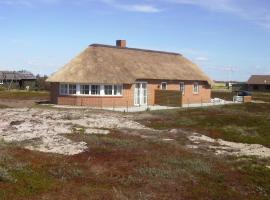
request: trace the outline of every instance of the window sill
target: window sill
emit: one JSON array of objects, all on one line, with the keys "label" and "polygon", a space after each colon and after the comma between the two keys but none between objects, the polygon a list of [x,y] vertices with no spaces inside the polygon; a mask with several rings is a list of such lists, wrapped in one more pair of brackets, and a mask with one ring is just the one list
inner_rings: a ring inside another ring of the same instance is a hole
[{"label": "window sill", "polygon": [[78,95],[74,94],[76,95],[64,94],[60,94],[60,96],[64,96],[77,97],[123,97],[123,95],[81,95],[83,94]]}]

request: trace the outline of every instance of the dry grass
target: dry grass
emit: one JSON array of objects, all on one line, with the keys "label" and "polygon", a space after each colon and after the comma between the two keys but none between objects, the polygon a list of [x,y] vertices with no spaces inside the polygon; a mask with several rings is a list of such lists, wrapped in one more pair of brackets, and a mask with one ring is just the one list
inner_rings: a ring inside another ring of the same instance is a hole
[{"label": "dry grass", "polygon": [[[180,133],[175,136],[176,141],[170,142],[161,141],[161,137],[166,136],[167,132],[157,133],[159,135],[154,139],[144,139],[133,134],[136,130],[126,130],[120,131],[112,130],[110,135],[87,135],[79,131],[69,135],[69,139],[76,141],[86,141],[89,150],[78,155],[70,156],[62,156],[55,154],[48,154],[25,150],[14,144],[10,146],[0,141],[0,199],[30,200],[35,199],[53,199],[57,200],[72,199],[87,200],[91,199],[122,200],[174,199],[203,200],[215,199],[222,200],[236,200],[240,199],[251,200],[268,200],[270,196],[270,160],[250,157],[231,157],[215,156],[209,153],[187,150],[185,146],[186,135]],[[218,107],[205,109],[175,110],[136,114],[137,119],[144,115],[143,123],[159,129],[178,128],[190,129],[203,132],[213,137],[217,137],[251,142],[258,141],[269,143],[269,104],[246,104]]]}]

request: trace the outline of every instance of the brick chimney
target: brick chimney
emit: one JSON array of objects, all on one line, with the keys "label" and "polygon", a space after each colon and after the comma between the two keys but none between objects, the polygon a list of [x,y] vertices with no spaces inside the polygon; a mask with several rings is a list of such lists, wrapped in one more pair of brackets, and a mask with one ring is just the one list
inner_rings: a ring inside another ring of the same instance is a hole
[{"label": "brick chimney", "polygon": [[126,44],[127,44],[126,40],[116,40],[116,46],[120,48],[126,48]]}]

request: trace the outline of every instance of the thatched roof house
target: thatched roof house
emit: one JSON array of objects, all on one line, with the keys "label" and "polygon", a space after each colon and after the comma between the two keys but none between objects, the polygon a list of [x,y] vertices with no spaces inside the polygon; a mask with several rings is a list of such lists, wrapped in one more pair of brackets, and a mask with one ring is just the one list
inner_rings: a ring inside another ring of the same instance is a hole
[{"label": "thatched roof house", "polygon": [[[92,44],[80,54],[58,71],[48,78],[47,82],[57,83],[61,85],[61,83],[70,84],[79,84],[79,87],[86,84],[101,88],[98,93],[104,94],[100,96],[107,96],[101,91],[106,84],[119,85],[123,88],[124,85],[134,85],[135,83],[144,81],[149,84],[154,81],[158,86],[162,83],[166,83],[176,84],[179,88],[176,90],[180,90],[180,82],[186,84],[194,82],[209,86],[213,81],[196,65],[180,54],[176,53],[130,48],[126,48],[126,41],[118,40],[116,46],[103,45],[99,44]],[[76,93],[80,95],[81,89],[76,89],[80,91]]]}]

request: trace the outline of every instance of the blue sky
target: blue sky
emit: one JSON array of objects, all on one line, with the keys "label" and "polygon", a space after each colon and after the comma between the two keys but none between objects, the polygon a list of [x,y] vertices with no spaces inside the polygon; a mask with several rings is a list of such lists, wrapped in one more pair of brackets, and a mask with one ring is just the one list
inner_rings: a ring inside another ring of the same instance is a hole
[{"label": "blue sky", "polygon": [[270,0],[135,0],[131,1],[123,0],[0,0],[0,70],[12,70],[25,69],[36,73],[49,75],[61,67],[90,44],[95,43],[114,44],[116,39],[127,39],[129,47],[143,48],[179,52],[196,63],[215,80],[245,80],[252,74],[270,74]]}]

